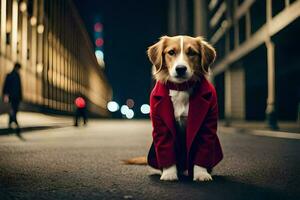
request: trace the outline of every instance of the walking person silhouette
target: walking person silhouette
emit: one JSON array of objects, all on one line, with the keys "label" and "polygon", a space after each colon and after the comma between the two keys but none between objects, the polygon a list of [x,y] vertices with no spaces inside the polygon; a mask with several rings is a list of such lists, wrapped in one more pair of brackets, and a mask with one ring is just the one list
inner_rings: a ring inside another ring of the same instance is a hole
[{"label": "walking person silhouette", "polygon": [[8,125],[10,129],[12,126],[12,122],[13,124],[14,122],[19,130],[19,124],[17,120],[17,113],[19,109],[19,105],[22,100],[22,88],[20,76],[19,71],[21,69],[21,65],[19,63],[15,63],[13,70],[6,76],[3,89],[3,99],[5,103],[10,103],[9,119],[9,123]]},{"label": "walking person silhouette", "polygon": [[85,98],[83,96],[79,95],[78,95],[74,102],[76,107],[75,116],[75,121],[74,126],[78,126],[79,119],[82,118],[83,120],[84,125],[87,125],[87,118],[86,107],[87,107]]}]

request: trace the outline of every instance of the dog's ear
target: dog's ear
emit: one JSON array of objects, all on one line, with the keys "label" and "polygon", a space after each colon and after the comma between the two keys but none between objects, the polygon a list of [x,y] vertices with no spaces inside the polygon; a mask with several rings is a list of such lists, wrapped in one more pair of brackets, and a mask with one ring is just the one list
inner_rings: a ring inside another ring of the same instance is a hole
[{"label": "dog's ear", "polygon": [[201,70],[204,74],[208,74],[209,70],[209,68],[211,65],[215,60],[216,56],[216,52],[214,48],[207,42],[201,37],[198,37],[196,38],[199,44],[200,49],[201,53]]},{"label": "dog's ear", "polygon": [[149,47],[147,51],[148,57],[151,62],[155,68],[156,73],[157,73],[162,69],[163,61],[163,50],[165,41],[167,37],[168,36],[164,36],[160,38],[160,41],[153,45]]}]

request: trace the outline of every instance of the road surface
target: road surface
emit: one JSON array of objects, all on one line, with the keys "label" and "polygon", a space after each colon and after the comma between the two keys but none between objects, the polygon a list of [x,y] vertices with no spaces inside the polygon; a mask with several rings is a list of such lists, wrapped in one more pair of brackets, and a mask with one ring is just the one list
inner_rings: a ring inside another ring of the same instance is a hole
[{"label": "road surface", "polygon": [[257,136],[237,131],[224,132],[220,131],[219,135],[225,155],[224,160],[214,169],[213,174],[214,181],[207,183],[197,183],[187,180],[183,180],[179,182],[161,182],[158,176],[149,176],[147,167],[123,165],[121,160],[137,156],[146,155],[151,141],[151,126],[150,121],[118,121],[100,120],[90,122],[88,126],[76,128],[71,125],[33,131],[29,129],[17,136],[12,134],[5,134],[0,136],[0,199],[117,199],[215,199],[300,199],[300,158],[299,154],[300,146],[300,140]]}]

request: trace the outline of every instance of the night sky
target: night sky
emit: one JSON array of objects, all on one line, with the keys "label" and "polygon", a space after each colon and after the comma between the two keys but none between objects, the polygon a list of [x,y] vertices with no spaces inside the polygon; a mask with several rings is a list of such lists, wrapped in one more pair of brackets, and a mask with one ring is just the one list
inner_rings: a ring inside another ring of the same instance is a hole
[{"label": "night sky", "polygon": [[161,36],[167,34],[167,8],[166,1],[156,0],[105,0],[74,0],[76,5],[93,42],[93,26],[96,17],[100,17],[103,24],[104,36],[104,57],[106,65],[105,73],[113,89],[113,99],[121,104],[125,104],[127,98],[131,98],[135,100],[136,105],[133,109],[136,111],[136,117],[139,112],[140,105],[144,103],[148,103],[152,80],[151,75],[151,64],[148,60],[146,53],[147,47],[154,43]]}]

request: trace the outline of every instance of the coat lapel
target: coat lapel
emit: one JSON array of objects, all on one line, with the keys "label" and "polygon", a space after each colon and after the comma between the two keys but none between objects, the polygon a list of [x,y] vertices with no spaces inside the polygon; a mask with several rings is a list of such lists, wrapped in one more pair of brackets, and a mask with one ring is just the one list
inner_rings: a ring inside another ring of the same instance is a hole
[{"label": "coat lapel", "polygon": [[198,132],[209,109],[210,105],[210,101],[205,98],[205,95],[207,95],[212,92],[209,90],[209,86],[207,80],[203,79],[199,85],[195,88],[193,93],[191,97],[190,96],[189,107],[189,111],[187,125],[187,132],[186,130],[187,138],[186,142],[187,148],[187,153],[189,154],[193,141]]},{"label": "coat lapel", "polygon": [[163,85],[161,83],[157,82],[155,93],[153,94],[155,98],[157,98],[158,101],[156,105],[155,104],[155,109],[159,112],[162,119],[168,128],[174,136],[176,135],[175,120],[174,114],[174,110],[173,105],[169,96],[169,92],[167,88]]}]

